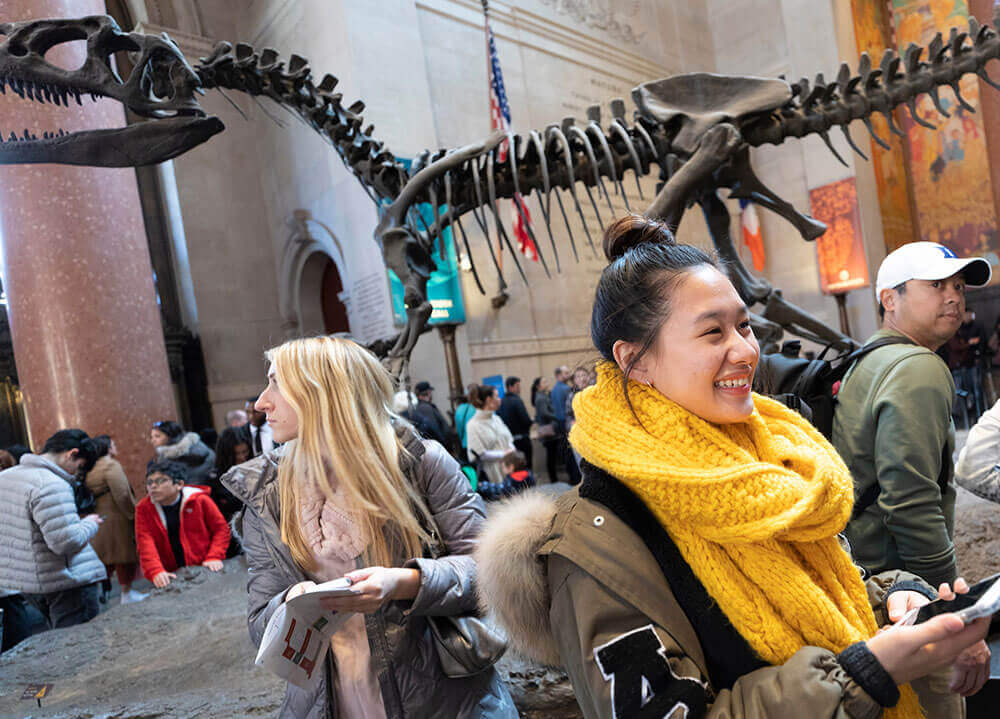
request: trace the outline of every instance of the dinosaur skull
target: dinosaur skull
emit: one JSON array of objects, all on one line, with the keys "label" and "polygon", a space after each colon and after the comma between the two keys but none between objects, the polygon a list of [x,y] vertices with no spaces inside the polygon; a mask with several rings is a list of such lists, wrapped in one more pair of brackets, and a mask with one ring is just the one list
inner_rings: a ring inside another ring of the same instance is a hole
[{"label": "dinosaur skull", "polygon": [[[66,133],[60,130],[42,138],[28,136],[0,143],[0,164],[47,162],[112,167],[137,166],[162,162],[195,147],[223,129],[221,121],[206,115],[193,95],[199,85],[198,77],[175,45],[166,36],[158,37],[122,32],[113,19],[104,15],[71,20],[56,19],[0,24],[0,93],[6,88],[30,101],[67,106],[70,98],[82,105],[81,95],[113,98],[137,115],[150,119],[121,128]],[[81,68],[69,71],[46,62],[45,54],[57,44],[86,39],[88,53]],[[134,64],[130,76],[123,82],[111,62],[113,53],[128,52]]]}]

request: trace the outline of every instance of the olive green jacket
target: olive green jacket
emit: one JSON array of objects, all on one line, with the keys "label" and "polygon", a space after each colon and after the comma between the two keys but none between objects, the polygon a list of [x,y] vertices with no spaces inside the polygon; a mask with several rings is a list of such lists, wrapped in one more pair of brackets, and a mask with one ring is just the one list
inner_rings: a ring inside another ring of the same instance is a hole
[{"label": "olive green jacket", "polygon": [[[955,491],[952,480],[955,437],[951,414],[955,393],[954,381],[945,362],[932,351],[921,346],[900,344],[881,347],[862,358],[847,374],[838,395],[834,418],[832,442],[851,472],[855,486],[855,501],[871,495],[871,488],[878,483],[878,497],[853,518],[845,531],[856,561],[872,573],[902,568],[919,576],[933,586],[956,579],[956,558],[953,540]],[[888,336],[903,336],[891,330],[880,330],[868,342]]]},{"label": "olive green jacket", "polygon": [[[806,645],[781,666],[763,666],[740,676],[729,689],[712,686],[706,655],[708,638],[699,636],[644,540],[606,506],[580,496],[578,486],[557,498],[534,490],[498,506],[488,520],[476,551],[480,603],[507,631],[512,649],[545,664],[564,667],[585,718],[640,716],[634,701],[627,699],[630,689],[657,703],[656,716],[685,716],[691,719],[773,719],[777,717],[822,717],[832,719],[877,719],[883,708],[852,678],[836,653]],[[928,591],[911,575],[895,571],[869,580],[866,587],[879,625],[887,621],[884,605],[886,594],[901,588]]]}]

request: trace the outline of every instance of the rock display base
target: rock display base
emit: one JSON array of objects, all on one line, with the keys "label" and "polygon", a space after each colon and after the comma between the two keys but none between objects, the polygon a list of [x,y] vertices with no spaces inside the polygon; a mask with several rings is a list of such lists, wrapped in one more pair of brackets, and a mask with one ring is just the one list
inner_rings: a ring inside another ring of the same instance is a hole
[{"label": "rock display base", "polygon": [[[36,634],[0,656],[0,718],[117,719],[225,719],[275,716],[284,693],[284,683],[252,663],[254,652],[246,630],[246,570],[241,558],[226,560],[224,571],[216,574],[201,568],[183,568],[172,584],[139,603],[115,605],[87,624]],[[511,690],[525,717],[564,719],[581,716],[564,674],[505,657],[501,670],[511,681]],[[34,700],[20,699],[27,685],[45,683],[53,685],[40,709]]]}]

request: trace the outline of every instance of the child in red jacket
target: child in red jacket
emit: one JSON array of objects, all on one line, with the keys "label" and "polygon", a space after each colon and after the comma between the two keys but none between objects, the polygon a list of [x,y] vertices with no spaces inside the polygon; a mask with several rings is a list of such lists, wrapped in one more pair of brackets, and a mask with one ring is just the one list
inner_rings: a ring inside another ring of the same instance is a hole
[{"label": "child in red jacket", "polygon": [[159,461],[148,464],[146,483],[148,496],[139,502],[135,511],[135,526],[137,550],[144,575],[159,588],[167,586],[176,575],[171,572],[183,566],[203,565],[213,572],[221,570],[230,538],[229,526],[207,492],[195,487],[185,487],[186,468],[177,462]]}]

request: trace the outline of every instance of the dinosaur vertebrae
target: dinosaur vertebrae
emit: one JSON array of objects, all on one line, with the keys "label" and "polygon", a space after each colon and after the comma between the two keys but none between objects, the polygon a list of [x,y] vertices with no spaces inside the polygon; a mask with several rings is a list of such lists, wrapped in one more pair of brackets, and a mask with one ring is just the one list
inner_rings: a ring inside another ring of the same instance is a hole
[{"label": "dinosaur vertebrae", "polygon": [[317,86],[313,83],[307,59],[295,54],[291,55],[286,68],[275,50],[266,48],[258,54],[250,44],[238,43],[234,48],[229,42],[220,42],[208,58],[202,58],[194,69],[206,89],[221,88],[237,90],[253,96],[265,96],[293,111],[330,142],[375,202],[396,197],[407,179],[406,170],[384,146],[372,137],[373,124],[362,130],[364,103],[359,100],[347,107],[342,105],[342,94],[334,92],[338,79],[327,73]]},{"label": "dinosaur vertebrae", "polygon": [[[751,118],[740,128],[744,138],[750,145],[779,144],[786,137],[800,137],[811,134],[820,134],[834,154],[843,161],[831,144],[827,133],[833,126],[840,126],[850,146],[864,157],[847,130],[847,125],[854,120],[862,120],[876,142],[887,150],[891,147],[874,132],[869,118],[876,113],[884,114],[892,132],[900,136],[904,134],[894,121],[891,112],[896,106],[905,105],[916,124],[935,129],[917,111],[916,102],[920,95],[927,93],[940,115],[949,116],[939,97],[939,88],[950,87],[958,104],[965,111],[975,111],[960,94],[959,80],[966,74],[974,73],[993,88],[1000,88],[987,74],[986,65],[989,60],[1000,58],[1000,37],[994,29],[970,16],[968,33],[952,28],[947,42],[938,32],[927,48],[929,61],[921,60],[925,48],[913,43],[906,47],[900,57],[892,48],[885,50],[878,68],[874,68],[867,53],[861,55],[857,74],[852,74],[846,62],[841,65],[835,82],[827,83],[822,74],[817,75],[811,86],[807,78],[791,84],[794,98],[777,111],[762,117]],[[1000,7],[994,18],[994,25],[1000,24]]]}]

